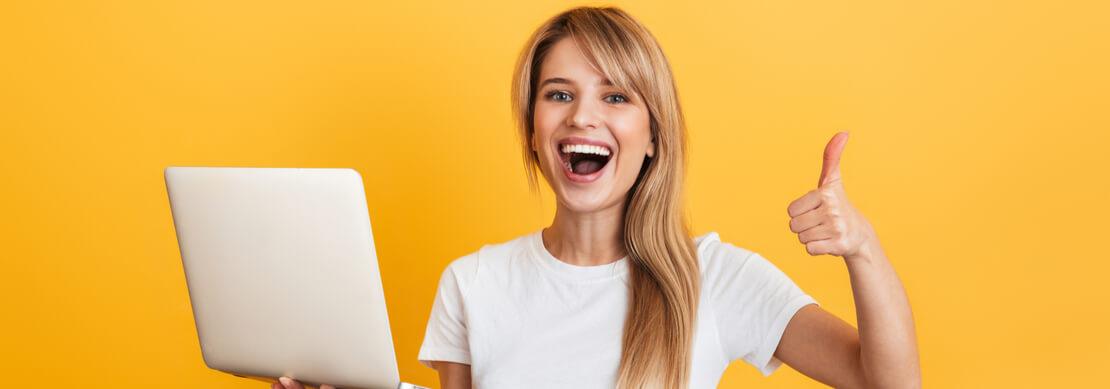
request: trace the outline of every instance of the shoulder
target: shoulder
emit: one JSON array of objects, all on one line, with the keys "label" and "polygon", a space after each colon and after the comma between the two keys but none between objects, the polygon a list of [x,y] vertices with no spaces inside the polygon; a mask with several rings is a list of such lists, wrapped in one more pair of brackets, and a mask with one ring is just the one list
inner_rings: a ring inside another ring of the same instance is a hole
[{"label": "shoulder", "polygon": [[714,317],[718,339],[729,361],[742,358],[767,375],[777,367],[777,359],[773,359],[773,354],[783,331],[792,315],[804,305],[816,302],[774,264],[757,252],[722,241],[715,233],[709,233],[697,243],[702,276],[702,295],[706,302],[705,306]]},{"label": "shoulder", "polygon": [[781,283],[785,275],[774,264],[759,253],[744,247],[737,246],[731,243],[722,241],[716,232],[711,232],[697,238],[698,255],[703,289],[711,295],[731,295],[748,293],[754,288],[770,287],[772,284]]},{"label": "shoulder", "polygon": [[738,271],[752,257],[757,254],[753,251],[746,248],[736,246],[728,242],[723,242],[717,232],[710,232],[695,238],[699,263],[703,277],[720,273],[724,271]]},{"label": "shoulder", "polygon": [[473,285],[482,274],[502,268],[513,258],[520,257],[522,250],[527,250],[532,234],[525,234],[509,240],[495,243],[485,244],[475,251],[452,260],[444,270],[441,282],[445,282],[449,279],[456,284],[463,294]]}]

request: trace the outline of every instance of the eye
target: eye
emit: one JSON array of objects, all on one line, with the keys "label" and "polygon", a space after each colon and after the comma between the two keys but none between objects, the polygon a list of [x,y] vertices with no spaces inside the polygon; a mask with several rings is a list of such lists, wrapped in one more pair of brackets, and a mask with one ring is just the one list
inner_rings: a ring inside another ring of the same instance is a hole
[{"label": "eye", "polygon": [[618,104],[628,102],[628,98],[625,96],[621,94],[613,94],[605,97],[606,101],[606,102]]},{"label": "eye", "polygon": [[562,102],[567,102],[571,101],[572,97],[567,93],[563,91],[555,90],[557,91],[551,91],[545,94],[546,99]]}]

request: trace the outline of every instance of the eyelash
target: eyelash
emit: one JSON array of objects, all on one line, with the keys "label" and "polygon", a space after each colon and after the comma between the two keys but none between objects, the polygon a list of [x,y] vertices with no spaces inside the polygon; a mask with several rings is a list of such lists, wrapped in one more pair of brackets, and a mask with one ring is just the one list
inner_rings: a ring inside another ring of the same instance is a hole
[{"label": "eyelash", "polygon": [[[565,94],[569,96],[570,94],[564,91],[558,90],[547,92],[544,96],[549,100],[553,100],[553,97],[557,94]],[[620,97],[623,101],[614,104],[621,104],[630,102],[630,99],[626,96],[622,94],[617,93],[606,96],[606,98],[613,97]]]}]

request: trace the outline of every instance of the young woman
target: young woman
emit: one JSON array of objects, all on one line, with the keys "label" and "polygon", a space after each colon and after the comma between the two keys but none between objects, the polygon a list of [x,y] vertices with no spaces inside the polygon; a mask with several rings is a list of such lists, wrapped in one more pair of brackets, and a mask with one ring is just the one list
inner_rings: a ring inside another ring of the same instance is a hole
[{"label": "young woman", "polygon": [[906,295],[869,222],[847,201],[837,165],[848,135],[839,132],[827,145],[818,187],[789,204],[790,227],[811,255],[829,254],[844,257],[856,302],[859,330],[821,308],[789,278],[759,254],[720,241],[716,233],[690,238],[681,199],[685,162],[685,126],[669,64],[654,37],[640,24],[618,8],[574,8],[550,19],[531,37],[517,64],[512,93],[525,164],[533,189],[538,168],[558,199],[554,220],[548,227],[504,243],[488,245],[451,263],[442,275],[419,359],[439,372],[442,388],[714,388],[729,363],[740,358],[768,375],[785,363],[820,382],[837,387],[921,387],[913,321]]}]

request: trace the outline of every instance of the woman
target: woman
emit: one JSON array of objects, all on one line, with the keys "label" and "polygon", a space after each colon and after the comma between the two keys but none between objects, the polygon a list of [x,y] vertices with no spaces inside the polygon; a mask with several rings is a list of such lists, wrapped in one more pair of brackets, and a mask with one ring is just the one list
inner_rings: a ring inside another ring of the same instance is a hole
[{"label": "woman", "polygon": [[920,377],[913,322],[907,298],[868,221],[846,199],[837,165],[848,134],[836,134],[827,146],[818,188],[789,204],[790,226],[811,255],[832,254],[845,258],[857,306],[858,330],[821,308],[783,273],[759,254],[720,241],[716,233],[690,238],[681,201],[685,161],[685,127],[670,67],[657,42],[643,26],[618,8],[573,8],[550,19],[533,35],[518,61],[513,87],[513,104],[530,184],[535,188],[538,168],[557,197],[557,211],[551,226],[507,242],[486,246],[451,263],[442,276],[419,359],[439,372],[442,388],[715,388],[728,363],[740,358],[768,375],[784,362],[815,380],[837,387],[920,387]]}]

